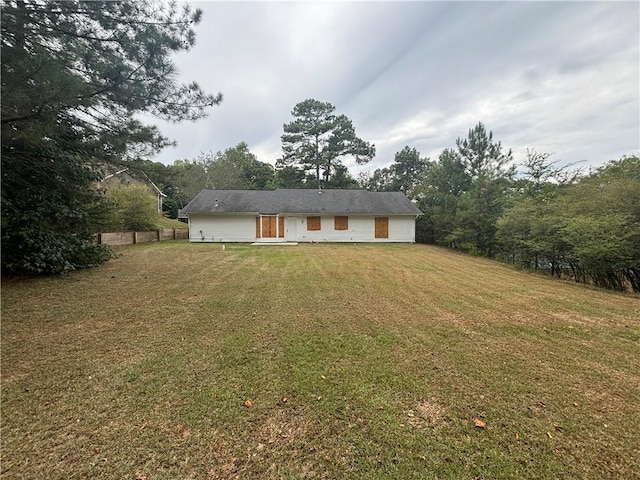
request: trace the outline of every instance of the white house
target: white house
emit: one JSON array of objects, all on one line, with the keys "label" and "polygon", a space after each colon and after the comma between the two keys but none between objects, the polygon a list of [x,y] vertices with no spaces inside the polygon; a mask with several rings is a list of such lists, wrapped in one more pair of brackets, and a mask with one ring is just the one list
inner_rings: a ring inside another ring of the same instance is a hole
[{"label": "white house", "polygon": [[421,213],[402,192],[372,192],[361,190],[326,190],[278,189],[269,191],[261,190],[202,190],[181,212],[188,217],[190,242],[415,242],[415,219]]},{"label": "white house", "polygon": [[[139,171],[135,172],[126,167],[113,173],[107,175],[99,181],[101,193],[105,193],[108,189],[116,184],[142,184],[147,186],[150,193],[156,196],[157,200],[157,209],[158,213],[162,213],[163,198],[167,196],[159,188],[147,175],[144,171]],[[139,179],[140,173],[146,181]]]}]

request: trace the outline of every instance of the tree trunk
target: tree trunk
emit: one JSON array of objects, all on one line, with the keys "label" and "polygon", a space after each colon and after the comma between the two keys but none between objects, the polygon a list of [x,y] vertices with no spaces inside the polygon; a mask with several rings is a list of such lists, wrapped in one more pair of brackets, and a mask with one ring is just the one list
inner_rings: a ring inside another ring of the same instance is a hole
[{"label": "tree trunk", "polygon": [[627,268],[622,270],[622,273],[629,283],[634,293],[635,292],[640,292],[640,271],[634,268]]},{"label": "tree trunk", "polygon": [[24,1],[20,0],[21,1],[17,1],[16,23],[16,27],[15,40],[16,48],[22,50],[24,49],[24,39],[25,37],[24,32],[24,28],[26,16],[26,10]]}]

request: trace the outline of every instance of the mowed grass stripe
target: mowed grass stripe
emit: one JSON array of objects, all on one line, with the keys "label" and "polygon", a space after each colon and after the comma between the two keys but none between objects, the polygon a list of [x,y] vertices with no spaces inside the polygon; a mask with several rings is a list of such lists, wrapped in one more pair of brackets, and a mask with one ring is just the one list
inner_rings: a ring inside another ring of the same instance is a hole
[{"label": "mowed grass stripe", "polygon": [[[208,245],[169,242],[121,248],[121,256],[99,268],[57,278],[3,281],[2,297],[2,477],[11,478],[255,478],[633,478],[639,470],[640,398],[640,297],[597,290],[521,272],[500,264],[422,245],[309,245],[257,248],[246,245]],[[475,417],[487,422],[484,430],[473,427]]]}]

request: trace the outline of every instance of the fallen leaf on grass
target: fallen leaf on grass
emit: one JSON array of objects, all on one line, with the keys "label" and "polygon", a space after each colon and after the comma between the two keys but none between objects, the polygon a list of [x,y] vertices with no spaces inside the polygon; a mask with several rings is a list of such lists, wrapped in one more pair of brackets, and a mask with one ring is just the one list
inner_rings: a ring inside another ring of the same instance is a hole
[{"label": "fallen leaf on grass", "polygon": [[474,425],[476,428],[483,429],[486,427],[486,422],[479,418],[474,418]]},{"label": "fallen leaf on grass", "polygon": [[250,407],[251,409],[253,405],[251,401],[247,399],[244,403],[244,406],[249,409]]}]

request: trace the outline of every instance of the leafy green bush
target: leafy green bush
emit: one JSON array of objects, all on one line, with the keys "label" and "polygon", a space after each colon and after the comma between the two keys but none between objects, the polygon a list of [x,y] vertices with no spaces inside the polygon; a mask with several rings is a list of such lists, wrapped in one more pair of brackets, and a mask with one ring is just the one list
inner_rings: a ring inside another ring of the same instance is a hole
[{"label": "leafy green bush", "polygon": [[115,222],[113,226],[116,230],[133,231],[155,230],[159,215],[157,211],[157,199],[148,190],[144,185],[136,184],[119,184],[107,192],[107,198],[113,202],[115,209]]}]

